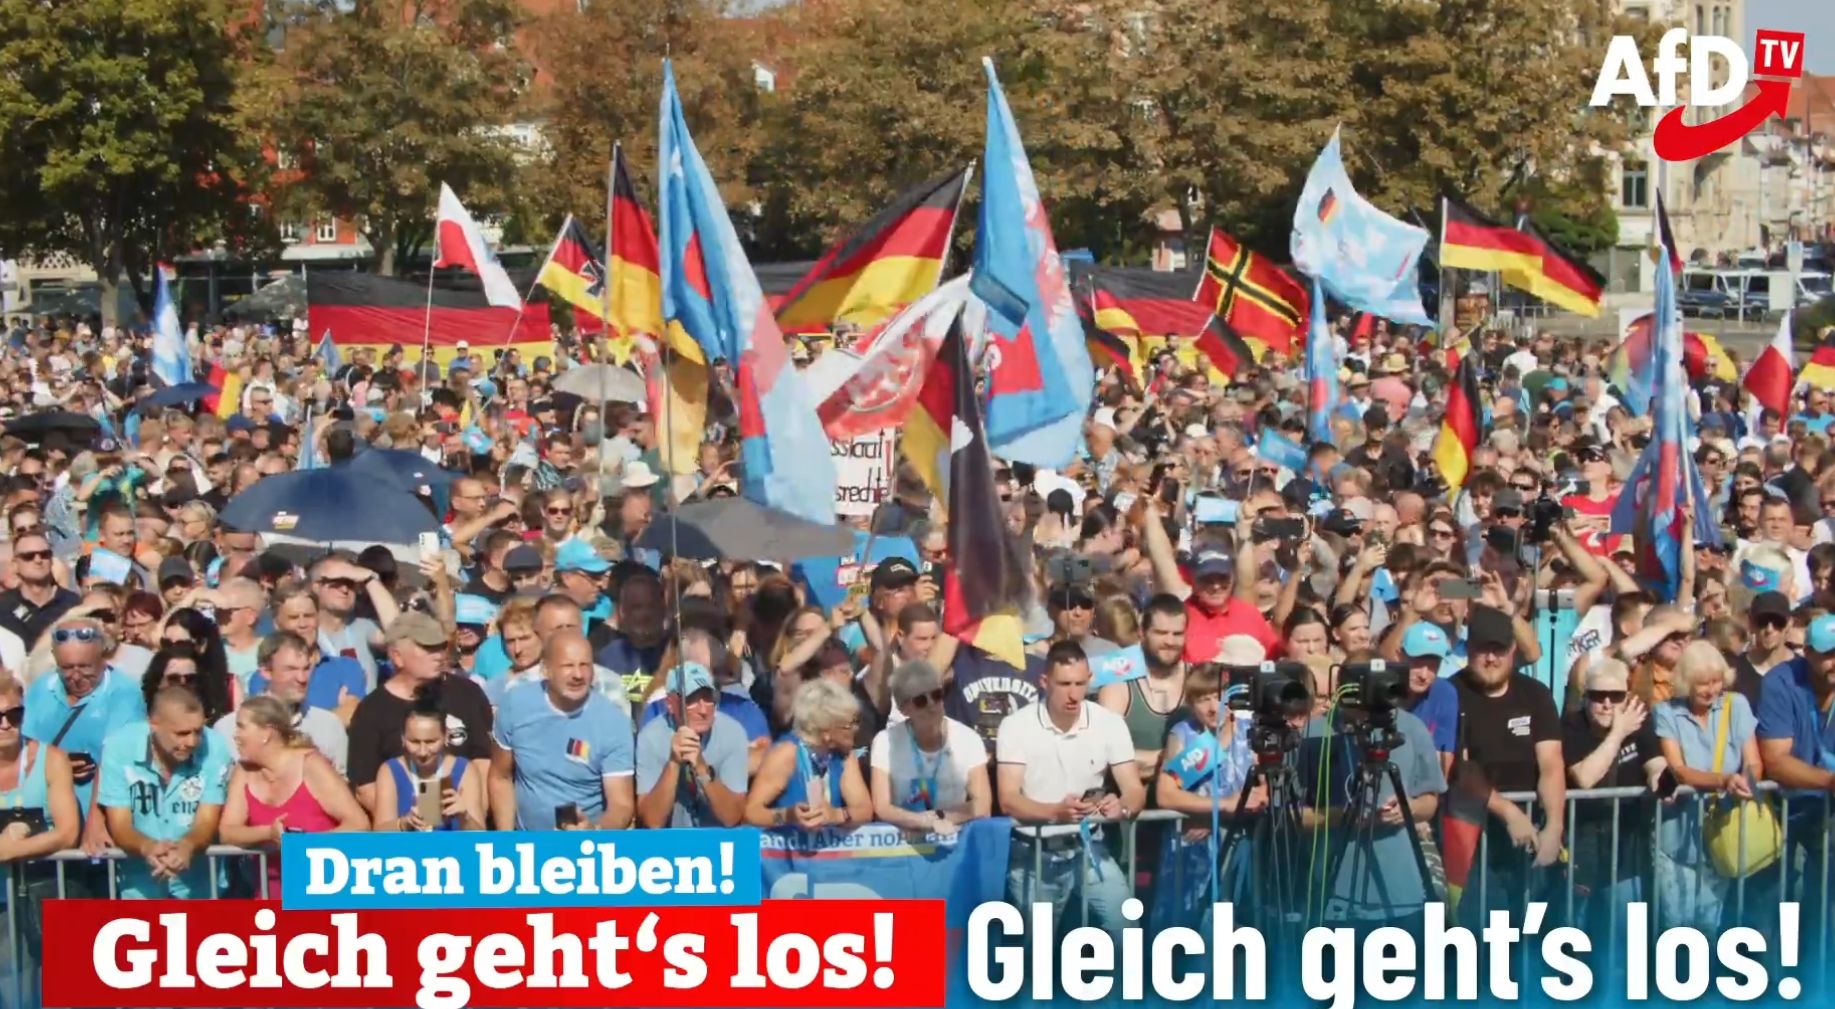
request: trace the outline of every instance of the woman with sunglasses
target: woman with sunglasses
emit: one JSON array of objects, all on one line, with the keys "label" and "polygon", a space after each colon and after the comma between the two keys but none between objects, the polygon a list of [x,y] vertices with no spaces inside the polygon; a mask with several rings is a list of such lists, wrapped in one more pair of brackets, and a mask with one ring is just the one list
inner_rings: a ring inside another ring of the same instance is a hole
[{"label": "woman with sunglasses", "polygon": [[[1585,673],[1582,710],[1570,710],[1562,721],[1563,749],[1570,786],[1583,789],[1645,787],[1654,793],[1666,780],[1667,767],[1647,705],[1629,690],[1630,672],[1624,661],[1604,657],[1591,664]],[[1586,890],[1585,920],[1607,924],[1606,916],[1627,903],[1646,899],[1650,862],[1652,807],[1641,801],[1581,802],[1574,805],[1572,864],[1576,882]]]},{"label": "woman with sunglasses", "polygon": [[904,717],[875,735],[869,751],[870,787],[875,818],[907,830],[950,835],[968,820],[989,816],[992,806],[987,750],[976,730],[943,714],[946,689],[941,674],[926,661],[913,661],[898,666],[889,675],[889,689],[897,711]]},{"label": "woman with sunglasses", "polygon": [[[52,863],[33,861],[77,844],[80,820],[70,760],[62,749],[24,738],[22,729],[25,715],[23,686],[9,674],[0,670],[0,807],[9,818],[0,829],[0,863],[27,863],[17,880],[24,886],[27,899],[18,905],[22,916],[18,928],[34,961],[41,961],[42,930],[39,913],[42,900],[57,895],[57,874]],[[32,822],[34,811],[43,824]]]},{"label": "woman with sunglasses", "polygon": [[196,609],[182,607],[170,611],[164,619],[159,638],[159,651],[190,657],[198,667],[199,679],[193,688],[199,695],[212,719],[237,708],[243,696],[240,681],[229,674],[227,658],[218,625]]}]

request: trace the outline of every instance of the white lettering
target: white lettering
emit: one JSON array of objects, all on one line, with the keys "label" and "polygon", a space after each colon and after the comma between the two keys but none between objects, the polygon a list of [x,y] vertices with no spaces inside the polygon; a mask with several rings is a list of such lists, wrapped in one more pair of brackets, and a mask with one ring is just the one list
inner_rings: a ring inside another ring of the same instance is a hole
[{"label": "white lettering", "polygon": [[306,892],[310,895],[331,895],[344,893],[349,877],[349,863],[342,852],[334,848],[311,847],[307,849],[309,875]]},{"label": "white lettering", "polygon": [[1641,106],[1652,106],[1656,104],[1635,38],[1631,36],[1616,36],[1609,42],[1607,53],[1590,100],[1591,106],[1598,107],[1609,105],[1613,98],[1623,95],[1632,97]]},{"label": "white lettering", "polygon": [[102,926],[95,937],[92,946],[92,966],[99,981],[112,989],[138,989],[150,984],[158,954],[152,949],[131,949],[121,956],[117,956],[117,947],[124,938],[139,943],[150,942],[150,930],[146,922],[136,919],[117,919]]},{"label": "white lettering", "polygon": [[[1748,79],[1749,65],[1746,53],[1733,40],[1717,36],[1696,36],[1690,43],[1690,105],[1710,107],[1724,106],[1738,99],[1744,91]],[[1716,55],[1724,60],[1728,68],[1727,78],[1718,86],[1713,85],[1713,59]]]}]

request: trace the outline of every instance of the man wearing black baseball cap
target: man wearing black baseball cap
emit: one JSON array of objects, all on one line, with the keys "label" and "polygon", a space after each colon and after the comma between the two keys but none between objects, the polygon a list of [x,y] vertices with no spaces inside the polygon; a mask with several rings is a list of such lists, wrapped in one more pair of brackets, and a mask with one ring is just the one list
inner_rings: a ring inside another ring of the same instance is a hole
[{"label": "man wearing black baseball cap", "polygon": [[1791,622],[1791,605],[1782,592],[1768,591],[1757,594],[1748,606],[1747,615],[1750,638],[1747,650],[1735,658],[1732,664],[1735,674],[1734,690],[1747,697],[1754,712],[1758,712],[1763,678],[1773,669],[1794,659],[1797,655],[1789,646],[1786,633]]},{"label": "man wearing black baseball cap", "polygon": [[1239,512],[1235,526],[1236,536],[1234,545],[1206,544],[1198,548],[1191,564],[1191,580],[1187,582],[1155,500],[1149,499],[1142,526],[1142,537],[1153,568],[1157,589],[1184,600],[1188,617],[1184,659],[1188,662],[1214,662],[1224,639],[1233,635],[1248,635],[1261,643],[1267,655],[1279,655],[1280,638],[1252,600],[1256,587],[1254,577],[1236,578],[1238,570],[1253,571],[1257,551],[1249,534],[1255,518],[1252,498]]},{"label": "man wearing black baseball cap", "polygon": [[[1530,852],[1535,868],[1553,865],[1560,852],[1565,821],[1566,777],[1561,729],[1552,691],[1535,679],[1517,672],[1517,627],[1511,615],[1489,606],[1474,604],[1469,611],[1466,630],[1468,666],[1453,676],[1464,723],[1460,746],[1465,758],[1480,771],[1491,794],[1487,828],[1490,832],[1487,898],[1492,907],[1509,908],[1531,891],[1522,853]],[[1498,797],[1497,793],[1534,790],[1537,796],[1536,810],[1545,818],[1539,828],[1521,808]],[[1480,920],[1489,908],[1480,907],[1481,900],[1461,904]]]}]

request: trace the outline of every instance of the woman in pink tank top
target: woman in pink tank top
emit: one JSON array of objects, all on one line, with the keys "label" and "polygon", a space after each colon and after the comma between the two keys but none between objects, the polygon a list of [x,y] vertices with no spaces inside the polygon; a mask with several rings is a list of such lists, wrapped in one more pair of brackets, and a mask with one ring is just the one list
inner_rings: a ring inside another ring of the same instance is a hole
[{"label": "woman in pink tank top", "polygon": [[223,844],[273,849],[267,860],[266,881],[256,879],[257,895],[278,900],[280,896],[280,861],[277,847],[285,832],[368,831],[369,819],[341,775],[294,725],[294,713],[280,700],[264,695],[248,699],[237,713],[235,736],[239,762],[228,784],[228,797],[218,830]]}]

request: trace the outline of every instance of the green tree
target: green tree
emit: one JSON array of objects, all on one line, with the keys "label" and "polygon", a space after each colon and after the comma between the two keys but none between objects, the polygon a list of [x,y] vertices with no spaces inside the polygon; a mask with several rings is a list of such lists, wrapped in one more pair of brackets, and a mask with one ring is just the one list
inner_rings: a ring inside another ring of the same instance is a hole
[{"label": "green tree", "polygon": [[[920,180],[968,165],[983,152],[987,83],[979,58],[992,56],[1062,248],[1090,245],[1102,254],[1137,236],[1147,203],[1146,164],[1136,157],[1128,133],[1137,118],[1124,83],[1110,74],[1111,35],[1103,20],[1081,7],[1074,16],[1018,0],[936,0],[923,4],[886,0],[859,0],[844,4],[809,4],[782,11],[789,43],[781,58],[794,75],[767,114],[769,133],[752,174],[764,191],[767,226],[760,245],[781,256],[812,255]],[[973,231],[977,186],[964,209],[957,243],[966,248]]]},{"label": "green tree", "polygon": [[229,0],[83,0],[77,3],[0,0],[0,135],[6,138],[6,155],[0,159],[0,245],[22,252],[70,251],[94,270],[101,282],[103,322],[116,323],[117,288],[123,276],[135,277],[153,261],[222,242],[232,247],[257,240],[259,232],[245,196],[260,177],[260,152],[237,126],[235,99],[239,68],[248,43]]},{"label": "green tree", "polygon": [[249,104],[254,128],[273,145],[287,171],[273,194],[277,211],[293,215],[333,216],[353,221],[374,250],[376,271],[391,276],[431,237],[440,184],[449,184],[476,216],[509,206],[522,144],[506,129],[518,121],[529,72],[513,44],[519,9],[512,0],[313,0],[284,6],[285,45],[257,76]]},{"label": "green tree", "polygon": [[768,96],[755,85],[752,56],[767,47],[749,33],[753,25],[727,19],[713,0],[662,0],[656,3],[618,2],[562,5],[530,24],[526,37],[544,74],[536,81],[534,102],[547,149],[544,156],[528,163],[522,172],[526,209],[550,237],[564,214],[575,213],[596,236],[603,232],[608,162],[615,142],[621,143],[635,185],[646,202],[654,200],[658,119],[664,58],[670,58],[690,129],[729,205],[738,215],[754,199],[746,171],[762,135],[756,124]]}]

